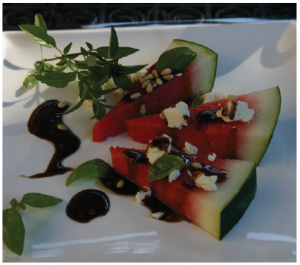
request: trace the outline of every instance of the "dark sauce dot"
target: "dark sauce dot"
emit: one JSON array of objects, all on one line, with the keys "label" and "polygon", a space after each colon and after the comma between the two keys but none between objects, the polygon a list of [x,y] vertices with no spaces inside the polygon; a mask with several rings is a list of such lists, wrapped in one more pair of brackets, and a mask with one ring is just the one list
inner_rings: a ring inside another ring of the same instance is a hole
[{"label": "dark sauce dot", "polygon": [[133,162],[137,163],[144,164],[148,163],[149,161],[145,154],[141,152],[133,150],[127,149],[122,153],[125,155],[125,156]]},{"label": "dark sauce dot", "polygon": [[157,198],[155,196],[151,195],[142,200],[143,205],[148,208],[151,212],[152,213],[162,212],[164,213],[158,220],[169,222],[179,222],[183,220],[181,217],[176,214],[173,210],[163,203]]},{"label": "dark sauce dot", "polygon": [[201,123],[205,123],[213,121],[211,120],[216,120],[220,119],[216,114],[219,109],[215,109],[213,110],[204,110],[198,113],[196,117],[196,119]]},{"label": "dark sauce dot", "polygon": [[231,130],[231,132],[238,132],[238,129],[235,127],[234,126]]},{"label": "dark sauce dot", "polygon": [[[106,187],[111,190],[117,194],[124,195],[136,195],[139,189],[139,186],[134,183],[123,176],[117,172],[112,168],[110,168],[108,172],[108,176],[105,178],[100,178],[100,180],[104,185]],[[120,181],[124,183],[123,187],[118,187],[118,184]]]},{"label": "dark sauce dot", "polygon": [[223,182],[227,179],[228,173],[227,171],[220,169],[215,168],[208,164],[202,163],[203,169],[200,170],[207,176],[217,175],[218,179],[217,178],[217,183],[219,183]]},{"label": "dark sauce dot", "polygon": [[109,199],[105,193],[99,190],[91,189],[87,189],[89,190],[84,190],[78,193],[72,198],[67,206],[66,211],[67,216],[73,220],[82,223],[86,223],[97,217],[106,215],[109,210],[110,204]]},{"label": "dark sauce dot", "polygon": [[57,128],[58,124],[63,124],[62,119],[62,115],[57,113],[65,112],[68,107],[68,105],[62,108],[58,107],[59,100],[48,100],[43,103],[36,108],[31,115],[27,125],[30,133],[40,138],[48,141],[52,143],[55,148],[55,152],[45,172],[36,174],[28,177],[29,178],[38,178],[47,177],[59,174],[64,174],[65,172],[73,170],[72,168],[63,166],[62,161],[67,157],[73,153],[77,151],[80,146],[80,139],[69,130],[60,130]]},{"label": "dark sauce dot", "polygon": [[150,145],[153,149],[155,147],[159,149],[159,150],[166,151],[167,151],[168,148],[170,144],[170,139],[166,137],[162,137],[164,136],[156,138],[151,141]]}]

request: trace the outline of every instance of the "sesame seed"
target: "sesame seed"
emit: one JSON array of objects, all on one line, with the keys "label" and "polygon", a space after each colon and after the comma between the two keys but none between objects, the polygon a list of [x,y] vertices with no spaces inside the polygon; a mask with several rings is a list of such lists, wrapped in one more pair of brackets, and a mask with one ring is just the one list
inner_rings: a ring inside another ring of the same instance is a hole
[{"label": "sesame seed", "polygon": [[140,111],[141,113],[145,115],[146,113],[146,108],[144,104],[142,106],[141,104]]},{"label": "sesame seed", "polygon": [[151,84],[149,83],[146,88],[146,92],[149,93],[151,93],[153,90],[153,88]]},{"label": "sesame seed", "polygon": [[141,87],[144,89],[150,82],[150,80],[145,80],[147,81],[143,82]]},{"label": "sesame seed", "polygon": [[152,70],[152,75],[156,78],[158,78],[158,74],[156,70]]},{"label": "sesame seed", "polygon": [[171,72],[171,69],[167,68],[165,69],[161,72],[161,74],[162,76],[171,74],[172,70]]},{"label": "sesame seed", "polygon": [[58,107],[61,108],[63,108],[69,104],[69,102],[65,100],[66,101],[62,101],[58,103]]},{"label": "sesame seed", "polygon": [[117,183],[116,187],[118,188],[122,188],[124,185],[125,184],[123,180],[119,180]]},{"label": "sesame seed", "polygon": [[163,84],[163,81],[159,78],[156,79],[156,84],[159,86]]},{"label": "sesame seed", "polygon": [[202,169],[203,168],[201,164],[202,163],[191,163],[191,166],[196,169]]},{"label": "sesame seed", "polygon": [[142,83],[146,81],[146,80],[150,80],[154,78],[153,77],[152,74],[148,74],[148,75],[141,79],[140,82]]},{"label": "sesame seed", "polygon": [[61,124],[58,124],[57,127],[59,130],[64,130],[65,131],[69,129],[65,126],[66,125]]},{"label": "sesame seed", "polygon": [[175,76],[178,77],[182,76],[184,74],[182,73],[176,73]]},{"label": "sesame seed", "polygon": [[130,98],[132,99],[136,99],[140,97],[141,97],[141,93],[135,93],[131,95]]},{"label": "sesame seed", "polygon": [[170,74],[171,75],[164,75],[163,78],[165,80],[170,80],[174,79],[174,75]]}]

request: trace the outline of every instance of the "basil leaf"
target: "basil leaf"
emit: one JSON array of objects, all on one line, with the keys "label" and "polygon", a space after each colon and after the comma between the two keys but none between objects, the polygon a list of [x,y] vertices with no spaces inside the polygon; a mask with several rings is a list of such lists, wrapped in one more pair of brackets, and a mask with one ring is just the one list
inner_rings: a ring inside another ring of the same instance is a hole
[{"label": "basil leaf", "polygon": [[186,165],[180,158],[174,155],[164,155],[156,160],[151,166],[149,170],[147,181],[149,182],[160,179],[168,175],[173,171],[181,168]]},{"label": "basil leaf", "polygon": [[196,97],[194,99],[190,107],[194,108],[192,107],[197,107],[199,105],[203,103],[203,99],[201,94],[201,90]]},{"label": "basil leaf", "polygon": [[11,206],[18,211],[21,209],[25,210],[26,209],[26,205],[24,203],[20,202],[18,203],[16,199],[14,197],[10,202]]},{"label": "basil leaf", "polygon": [[74,73],[54,72],[49,72],[51,73],[46,73],[44,76],[40,75],[36,75],[35,78],[43,83],[47,84],[46,85],[58,88],[62,88],[67,86],[68,84],[76,79],[76,75],[75,71]]},{"label": "basil leaf", "polygon": [[[87,98],[88,90],[87,88],[84,88],[83,93],[79,102],[73,107],[69,110],[63,113],[59,113],[62,114],[67,114],[72,112],[78,109],[83,103]],[[83,85],[82,81],[80,81],[79,84],[79,88],[82,89]]]},{"label": "basil leaf", "polygon": [[35,42],[43,46],[50,48],[57,48],[56,45],[56,43],[53,37],[47,34],[47,31],[41,27],[33,25],[19,25],[19,28],[29,35]]},{"label": "basil leaf", "polygon": [[14,198],[10,201],[9,205],[10,203],[11,207],[16,209],[18,204],[17,200]]},{"label": "basil leaf", "polygon": [[111,26],[111,33],[110,37],[109,46],[107,57],[107,58],[111,58],[110,59],[117,53],[119,46],[117,35],[115,30],[113,26]]},{"label": "basil leaf", "polygon": [[176,69],[178,70],[186,68],[192,61],[196,58],[197,54],[187,47],[178,47],[173,49],[163,52],[165,53],[162,53],[158,60],[157,65],[157,70],[162,70],[166,68]]},{"label": "basil leaf", "polygon": [[98,159],[91,160],[84,163],[79,166],[75,169],[74,170],[67,179],[66,183],[66,187],[70,185],[74,182],[80,179],[88,177],[93,178],[102,178],[107,176],[107,173],[110,167],[107,163],[102,160],[97,158]]},{"label": "basil leaf", "polygon": [[62,56],[61,60],[57,63],[55,64],[59,66],[66,64],[67,61],[65,56]]},{"label": "basil leaf", "polygon": [[96,57],[91,55],[92,56],[87,56],[85,59],[85,60],[87,64],[87,66],[94,66],[96,62],[97,58]]},{"label": "basil leaf", "polygon": [[[66,54],[69,52],[72,45],[72,42],[71,42],[64,48],[63,53]],[[68,56],[68,58],[69,58],[69,57]]]},{"label": "basil leaf", "polygon": [[23,203],[32,207],[41,208],[49,207],[54,206],[63,201],[61,199],[51,196],[39,193],[28,193],[24,195],[21,201]]},{"label": "basil leaf", "polygon": [[145,67],[146,66],[148,65],[146,63],[145,65],[141,65],[125,66],[120,66],[120,71],[121,69],[122,74],[126,75],[138,72],[139,71]]},{"label": "basil leaf", "polygon": [[66,62],[66,65],[71,69],[78,69],[76,64],[72,62],[69,60]]},{"label": "basil leaf", "polygon": [[88,69],[88,67],[86,61],[75,61],[75,63],[78,69]]},{"label": "basil leaf", "polygon": [[68,59],[74,59],[78,57],[79,55],[80,54],[76,55],[66,55]]},{"label": "basil leaf", "polygon": [[40,27],[47,31],[47,25],[44,20],[42,16],[43,15],[37,14],[35,16],[35,25]]},{"label": "basil leaf", "polygon": [[84,56],[88,56],[88,52],[82,47],[80,48],[81,50],[81,52]]},{"label": "basil leaf", "polygon": [[87,42],[85,42],[89,50],[92,51],[93,49],[93,48],[92,44],[91,44]]},{"label": "basil leaf", "polygon": [[84,79],[89,80],[95,82],[102,82],[103,84],[107,82],[109,78],[108,74],[109,72],[109,67],[108,65],[101,68],[90,75],[86,76],[86,78]]},{"label": "basil leaf", "polygon": [[103,104],[102,104],[97,100],[93,100],[93,108],[94,116],[91,117],[91,119],[97,118],[95,119],[100,120],[105,116],[106,113],[106,110]]},{"label": "basil leaf", "polygon": [[[119,47],[117,53],[110,59],[113,59],[125,57],[134,53],[140,50],[138,49],[137,49],[129,47]],[[97,53],[94,54],[96,54],[100,57],[102,57],[106,58],[106,57],[108,53],[108,47],[106,46],[98,48],[97,49]]]},{"label": "basil leaf", "polygon": [[[29,75],[24,79],[22,88],[24,88],[24,89],[35,85],[39,82],[38,81],[35,77],[35,74],[31,74]],[[35,73],[37,73],[36,71]]]},{"label": "basil leaf", "polygon": [[11,209],[7,209],[3,210],[3,241],[7,248],[18,255],[22,255],[24,247],[25,234],[25,230],[22,218],[20,214],[16,209],[10,208]]},{"label": "basil leaf", "polygon": [[130,78],[125,75],[120,75],[122,76],[118,77],[114,75],[113,76],[112,75],[113,79],[113,80],[116,86],[125,90],[129,90],[133,85],[132,80],[131,82]]}]

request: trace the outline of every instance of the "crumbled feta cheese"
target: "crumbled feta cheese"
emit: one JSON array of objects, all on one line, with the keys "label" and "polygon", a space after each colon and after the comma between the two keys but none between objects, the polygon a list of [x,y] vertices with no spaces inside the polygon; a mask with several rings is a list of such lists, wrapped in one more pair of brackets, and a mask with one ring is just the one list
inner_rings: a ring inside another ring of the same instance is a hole
[{"label": "crumbled feta cheese", "polygon": [[176,107],[171,107],[164,110],[163,109],[163,114],[164,114],[168,122],[168,127],[173,128],[177,128],[181,129],[183,126],[187,126],[188,124],[188,120],[190,116],[190,111],[189,113],[188,105],[184,102],[181,101],[174,106]]},{"label": "crumbled feta cheese", "polygon": [[[146,155],[149,160],[149,161],[152,165],[156,160],[162,156],[167,154],[171,152],[172,145],[171,147],[172,138],[165,134],[162,135],[153,140],[150,140],[147,148]],[[160,146],[155,146],[156,139],[160,139],[162,138],[167,138],[169,141],[169,145],[168,145],[166,150],[164,149],[160,149]]]},{"label": "crumbled feta cheese", "polygon": [[202,96],[203,100],[203,104],[210,102],[216,101],[219,100],[224,99],[228,96],[222,92],[213,92],[215,93],[210,92],[212,93],[207,93]]},{"label": "crumbled feta cheese", "polygon": [[155,219],[159,219],[166,213],[162,212],[155,212],[157,213],[152,213],[152,217]]},{"label": "crumbled feta cheese", "polygon": [[208,158],[209,161],[214,161],[216,158],[216,154],[214,153],[211,155],[210,153],[207,158]]},{"label": "crumbled feta cheese", "polygon": [[135,199],[138,204],[142,204],[142,200],[143,200],[148,197],[151,196],[151,189],[148,187],[144,187],[138,192],[137,193],[135,197]]},{"label": "crumbled feta cheese", "polygon": [[203,188],[204,190],[209,191],[217,190],[216,182],[218,177],[216,176],[218,175],[207,176],[202,172],[198,171],[193,175],[197,174],[194,179],[195,183],[196,186],[199,187]]},{"label": "crumbled feta cheese", "polygon": [[254,110],[248,108],[248,104],[247,102],[237,101],[229,101],[219,109],[216,114],[219,118],[222,118],[225,122],[229,122],[238,121],[247,122],[251,120],[253,118],[254,114]]},{"label": "crumbled feta cheese", "polygon": [[173,171],[169,174],[169,182],[171,182],[176,179],[180,176],[180,172],[178,169]]},{"label": "crumbled feta cheese", "polygon": [[147,70],[143,69],[133,74],[133,76],[134,82],[135,82],[146,75],[148,72]]},{"label": "crumbled feta cheese", "polygon": [[187,142],[185,142],[185,148],[184,146],[183,151],[187,154],[192,155],[197,154],[198,150],[198,148],[191,144]]}]

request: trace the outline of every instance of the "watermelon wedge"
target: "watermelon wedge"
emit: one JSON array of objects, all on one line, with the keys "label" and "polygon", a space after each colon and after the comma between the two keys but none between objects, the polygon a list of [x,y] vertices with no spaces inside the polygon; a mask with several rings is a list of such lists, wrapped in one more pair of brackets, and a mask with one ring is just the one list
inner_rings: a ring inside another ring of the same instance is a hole
[{"label": "watermelon wedge", "polygon": [[[202,163],[209,164],[214,168],[227,171],[228,175],[225,181],[217,182],[217,190],[213,191],[208,191],[191,184],[191,178],[188,174],[189,166],[182,169],[179,177],[171,182],[169,182],[167,177],[147,183],[147,179],[148,171],[151,164],[140,157],[134,160],[132,155],[128,156],[128,148],[112,147],[110,149],[114,169],[141,187],[150,187],[153,194],[175,212],[186,220],[201,228],[220,240],[230,231],[243,215],[254,197],[256,190],[256,169],[255,162],[242,161],[216,158],[212,163],[206,157],[196,156],[191,156],[188,158],[191,163]],[[129,149],[143,156],[145,151],[134,149]]]},{"label": "watermelon wedge", "polygon": [[172,145],[177,148],[182,150],[187,142],[197,147],[200,153],[206,156],[210,154],[215,153],[217,157],[242,160],[255,161],[258,165],[263,157],[268,147],[279,116],[281,103],[281,97],[279,87],[276,87],[239,96],[238,100],[247,102],[250,109],[254,109],[254,118],[248,122],[235,121],[227,123],[220,119],[211,120],[207,121],[199,120],[199,113],[205,110],[213,110],[218,109],[229,101],[224,99],[200,105],[195,108],[189,108],[190,114],[190,119],[189,124],[181,129],[167,127],[167,119],[161,119],[159,115],[155,115],[137,118],[125,122],[129,136],[135,141],[147,144],[159,135],[164,133],[172,138]]},{"label": "watermelon wedge", "polygon": [[[167,49],[184,46],[189,48],[195,52],[197,56],[190,64],[189,66],[179,72],[177,76],[171,80],[164,80],[162,85],[155,87],[151,93],[146,92],[146,90],[141,87],[142,85],[139,79],[117,104],[117,107],[109,111],[106,116],[96,123],[93,129],[93,142],[100,142],[104,141],[109,137],[118,135],[126,131],[125,120],[131,119],[139,117],[140,108],[143,104],[145,105],[147,114],[153,114],[160,113],[163,109],[173,105],[179,101],[183,101],[188,102],[200,92],[205,93],[211,91],[215,79],[217,64],[217,54],[208,48],[198,44],[182,40],[174,40]],[[147,75],[156,69],[156,63],[149,68]],[[133,99],[130,96],[140,92],[140,97]]]}]

